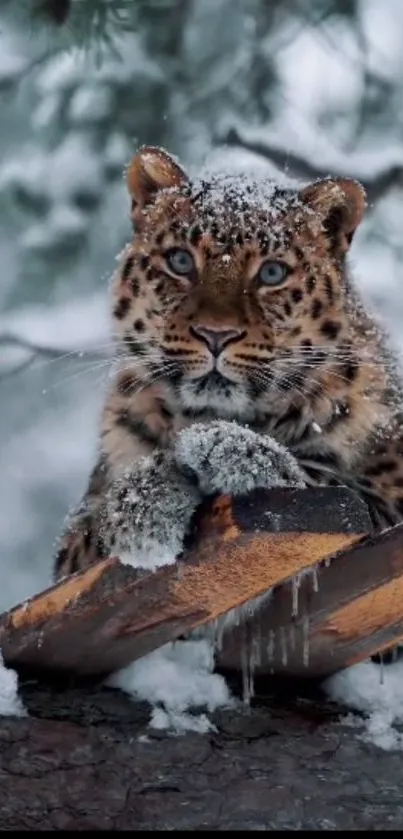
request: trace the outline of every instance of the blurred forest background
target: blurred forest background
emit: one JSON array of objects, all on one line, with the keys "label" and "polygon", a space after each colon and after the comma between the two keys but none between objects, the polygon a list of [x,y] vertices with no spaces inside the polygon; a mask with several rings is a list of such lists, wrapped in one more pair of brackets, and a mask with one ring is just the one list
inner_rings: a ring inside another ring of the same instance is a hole
[{"label": "blurred forest background", "polygon": [[304,180],[331,173],[355,176],[365,182],[369,197],[369,212],[353,246],[352,263],[358,283],[403,347],[403,2],[395,0],[121,0],[0,0],[0,481],[0,610],[49,584],[52,546],[68,508],[78,501],[95,454],[98,413],[108,373],[109,332],[108,287],[116,256],[130,236],[123,169],[134,150],[141,143],[161,144],[195,167],[212,160],[265,164],[270,175],[279,169]]}]

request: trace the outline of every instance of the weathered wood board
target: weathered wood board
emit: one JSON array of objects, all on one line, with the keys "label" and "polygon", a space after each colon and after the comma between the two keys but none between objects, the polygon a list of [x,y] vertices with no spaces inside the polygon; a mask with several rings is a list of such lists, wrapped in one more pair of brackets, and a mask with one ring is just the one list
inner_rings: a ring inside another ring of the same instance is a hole
[{"label": "weathered wood board", "polygon": [[[240,652],[245,644],[245,634],[261,639],[257,670],[320,676],[391,644],[403,631],[398,612],[399,595],[393,595],[398,585],[403,591],[403,528],[398,527],[375,538],[366,537],[370,526],[366,508],[355,495],[345,488],[321,488],[305,490],[282,489],[257,491],[242,499],[222,497],[200,509],[195,519],[192,535],[182,559],[153,573],[138,572],[114,559],[104,560],[45,591],[0,617],[0,644],[5,661],[12,666],[62,670],[81,675],[102,676],[238,606],[276,586],[272,601],[246,630],[239,627],[226,636],[218,660],[222,666],[240,667]],[[298,592],[298,615],[296,611],[296,588],[288,581],[320,561],[321,569],[301,580]]]},{"label": "weathered wood board", "polygon": [[254,669],[256,674],[270,672],[297,677],[323,677],[403,642],[403,525],[399,525],[378,535],[361,539],[352,547],[336,554],[329,565],[323,564],[312,573],[300,579],[298,587],[291,583],[285,583],[276,588],[270,603],[255,617],[252,624],[234,628],[228,632],[219,658],[222,667],[231,669],[239,666],[239,649],[254,650]]}]

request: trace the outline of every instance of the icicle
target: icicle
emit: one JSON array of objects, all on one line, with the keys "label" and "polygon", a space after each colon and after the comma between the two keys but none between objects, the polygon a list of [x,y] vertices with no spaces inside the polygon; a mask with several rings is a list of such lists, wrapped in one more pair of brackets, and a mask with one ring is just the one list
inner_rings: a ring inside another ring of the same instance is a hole
[{"label": "icicle", "polygon": [[249,665],[248,678],[249,676],[248,685],[248,704],[250,703],[250,699],[254,697],[255,693],[255,685],[254,681],[255,671],[255,662],[253,659],[249,661]]},{"label": "icicle", "polygon": [[313,589],[314,592],[318,592],[319,588],[318,575],[318,570],[316,565],[312,570],[311,575],[312,573]]},{"label": "icicle", "polygon": [[295,651],[296,646],[295,629],[294,623],[292,623],[289,627],[289,633],[290,643],[292,651]]},{"label": "icicle", "polygon": [[299,590],[301,578],[299,573],[292,578],[292,617],[297,617],[298,613]]},{"label": "icicle", "polygon": [[246,648],[246,640],[245,636],[242,640],[241,651],[242,682],[243,690],[243,701],[245,705],[250,705],[249,682],[249,661],[248,652]]},{"label": "icicle", "polygon": [[270,661],[272,661],[274,657],[275,643],[275,630],[271,629],[268,634],[267,654],[269,662]]},{"label": "icicle", "polygon": [[224,634],[225,623],[223,619],[214,621],[214,644],[216,652],[221,652],[222,650]]},{"label": "icicle", "polygon": [[253,636],[249,649],[250,650],[249,659],[249,685],[248,689],[249,697],[253,698],[255,694],[255,674],[256,668],[260,663],[261,652],[260,641],[260,633]]},{"label": "icicle", "polygon": [[383,685],[384,685],[384,660],[383,653],[380,653],[380,684]]},{"label": "icicle", "polygon": [[262,644],[260,623],[256,628],[255,634],[252,639],[252,659],[254,664],[254,668],[261,666],[261,644]]},{"label": "icicle", "polygon": [[306,668],[309,664],[309,637],[310,623],[308,615],[304,615],[302,622],[303,642],[303,663]]},{"label": "icicle", "polygon": [[282,625],[280,628],[280,638],[281,654],[281,658],[283,666],[286,667],[288,662],[288,657],[287,640],[285,628]]},{"label": "icicle", "polygon": [[326,568],[330,567],[331,563],[331,557],[326,557],[324,561],[324,564]]},{"label": "icicle", "polygon": [[242,670],[243,692],[243,702],[246,706],[250,706],[250,701],[254,694],[254,675],[256,663],[253,654],[253,646],[251,650],[248,640],[246,633],[245,632],[243,639],[241,649],[241,662]]}]

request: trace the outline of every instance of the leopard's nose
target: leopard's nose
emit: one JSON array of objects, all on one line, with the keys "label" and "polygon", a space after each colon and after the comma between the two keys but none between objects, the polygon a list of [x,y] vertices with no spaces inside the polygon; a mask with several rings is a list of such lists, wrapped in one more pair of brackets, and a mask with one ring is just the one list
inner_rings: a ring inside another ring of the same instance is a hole
[{"label": "leopard's nose", "polygon": [[239,328],[217,329],[200,325],[190,326],[190,331],[192,335],[206,344],[214,357],[218,357],[225,347],[234,342],[241,340],[245,336],[246,331]]}]

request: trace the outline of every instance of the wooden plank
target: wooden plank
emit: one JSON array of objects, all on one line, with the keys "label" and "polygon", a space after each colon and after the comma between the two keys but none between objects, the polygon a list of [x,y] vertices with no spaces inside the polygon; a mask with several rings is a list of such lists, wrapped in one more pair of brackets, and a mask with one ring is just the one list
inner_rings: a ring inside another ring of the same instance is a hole
[{"label": "wooden plank", "polygon": [[183,559],[153,573],[138,572],[114,559],[99,562],[85,572],[78,573],[0,617],[0,645],[6,663],[16,667],[25,665],[36,668],[60,669],[78,674],[104,675],[261,594],[328,555],[357,542],[370,527],[365,505],[352,493],[345,488],[318,488],[306,490],[282,489],[268,491],[260,490],[243,499],[220,498],[199,510]]},{"label": "wooden plank", "polygon": [[301,579],[298,591],[298,610],[296,610],[296,591],[289,582],[277,588],[270,603],[247,628],[235,627],[226,637],[219,658],[220,667],[227,668],[239,667],[240,660],[239,651],[242,646],[247,649],[259,647],[258,661],[255,668],[257,674],[270,672],[297,677],[322,677],[369,657],[403,641],[403,523],[376,536],[365,538],[349,549],[336,554],[327,568],[323,562],[314,574]]}]

